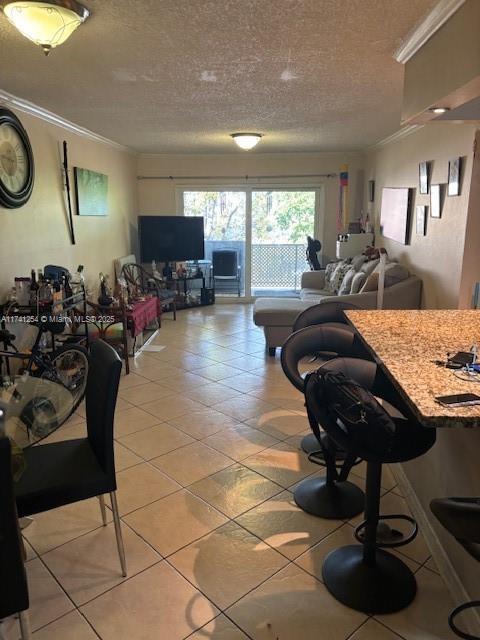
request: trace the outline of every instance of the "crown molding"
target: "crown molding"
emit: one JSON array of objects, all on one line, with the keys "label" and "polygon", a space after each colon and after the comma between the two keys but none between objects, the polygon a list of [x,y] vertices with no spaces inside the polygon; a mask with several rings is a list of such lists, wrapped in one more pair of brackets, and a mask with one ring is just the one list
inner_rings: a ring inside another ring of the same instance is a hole
[{"label": "crown molding", "polygon": [[15,109],[22,112],[40,119],[48,123],[62,128],[70,132],[90,140],[133,155],[137,155],[135,151],[130,148],[113,141],[76,124],[48,110],[38,106],[33,103],[13,95],[0,89],[0,105]]},{"label": "crown molding", "polygon": [[397,50],[394,54],[394,59],[398,62],[404,64],[414,56],[424,45],[451,17],[467,0],[440,0],[434,8],[423,21],[410,32],[405,41]]},{"label": "crown molding", "polygon": [[393,143],[401,140],[409,136],[422,128],[425,125],[410,125],[402,128],[396,132],[385,138],[381,140],[367,148],[368,151],[378,149]]}]

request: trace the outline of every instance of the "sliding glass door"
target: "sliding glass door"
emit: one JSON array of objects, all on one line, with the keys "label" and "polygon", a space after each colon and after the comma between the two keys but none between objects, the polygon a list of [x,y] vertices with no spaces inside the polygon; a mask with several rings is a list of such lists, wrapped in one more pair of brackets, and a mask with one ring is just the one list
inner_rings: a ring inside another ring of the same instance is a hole
[{"label": "sliding glass door", "polygon": [[203,190],[191,191],[183,191],[183,211],[186,216],[204,216],[205,250],[205,260],[211,264],[214,271],[216,295],[245,297],[246,233],[246,191],[212,191]]},{"label": "sliding glass door", "polygon": [[305,254],[307,235],[320,235],[319,196],[318,189],[249,188],[227,189],[181,189],[182,213],[188,216],[203,216],[205,221],[205,259],[213,265],[215,280],[216,295],[232,297],[271,296],[294,296],[299,289],[301,273],[306,269]]},{"label": "sliding glass door", "polygon": [[306,268],[305,260],[306,240],[307,235],[314,236],[315,208],[316,195],[314,190],[252,190],[252,201],[251,290],[253,296],[292,296],[299,290],[301,274]]}]

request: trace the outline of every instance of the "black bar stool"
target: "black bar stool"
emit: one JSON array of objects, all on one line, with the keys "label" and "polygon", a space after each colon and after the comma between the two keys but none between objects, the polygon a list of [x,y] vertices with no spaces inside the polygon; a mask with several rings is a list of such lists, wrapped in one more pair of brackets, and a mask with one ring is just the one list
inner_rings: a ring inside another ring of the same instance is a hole
[{"label": "black bar stool", "polygon": [[[310,514],[331,519],[342,519],[354,517],[364,510],[364,492],[354,484],[347,481],[348,473],[346,467],[340,481],[338,481],[334,460],[344,457],[344,452],[339,452],[326,433],[322,433],[319,441],[320,432],[311,434],[316,445],[310,455],[317,459],[317,454],[327,452],[327,459],[317,461],[326,468],[326,477],[306,479],[296,489],[294,495],[297,505]],[[327,324],[319,326],[308,326],[290,335],[282,347],[281,362],[284,373],[293,385],[303,393],[305,380],[299,369],[299,363],[307,356],[321,352],[323,356],[333,358],[336,354],[345,355],[351,354],[355,340],[355,333],[345,325],[334,326]]]},{"label": "black bar stool", "polygon": [[[439,521],[456,539],[473,558],[480,562],[480,498],[456,498],[435,499],[431,501],[430,508]],[[480,607],[480,600],[475,600],[456,607],[451,613],[448,620],[451,629],[457,636],[469,640],[479,640],[480,636],[470,634],[458,628],[456,621],[457,616],[467,610]]]},{"label": "black bar stool", "polygon": [[[359,306],[346,302],[337,302],[333,301],[315,305],[306,309],[298,315],[292,328],[292,333],[309,326],[319,325],[333,327],[337,327],[349,331],[353,334],[357,333],[348,322],[344,312],[346,310],[358,310]],[[360,357],[366,359],[370,359],[369,355],[358,339],[355,340],[349,353],[338,353],[334,356],[341,356]],[[313,433],[306,436],[302,439],[301,446],[302,450],[308,454],[318,451],[318,441]],[[320,359],[327,360],[331,358],[323,357],[320,354]]]},{"label": "black bar stool", "polygon": [[[413,573],[399,558],[381,548],[399,546],[411,541],[416,534],[416,529],[405,541],[384,543],[377,541],[377,531],[380,520],[395,518],[413,519],[405,516],[383,516],[379,515],[382,464],[403,462],[417,458],[427,452],[436,441],[436,430],[424,427],[413,418],[401,401],[395,402],[395,393],[393,387],[389,385],[375,363],[358,359],[340,358],[326,364],[307,379],[305,392],[308,409],[322,425],[333,441],[350,453],[367,461],[366,497],[365,502],[365,522],[356,529],[356,537],[363,544],[345,546],[330,553],[325,560],[322,572],[324,583],[335,598],[347,606],[368,614],[387,614],[403,609],[414,599],[416,592],[416,583]],[[343,373],[352,383],[351,388],[361,391],[373,413],[365,412],[363,402],[357,403],[354,398],[339,404],[328,391],[329,375]],[[373,396],[386,397],[390,404],[408,417],[403,418],[391,417]],[[359,413],[357,420],[345,418],[355,410]],[[360,538],[361,530],[365,534]]]}]

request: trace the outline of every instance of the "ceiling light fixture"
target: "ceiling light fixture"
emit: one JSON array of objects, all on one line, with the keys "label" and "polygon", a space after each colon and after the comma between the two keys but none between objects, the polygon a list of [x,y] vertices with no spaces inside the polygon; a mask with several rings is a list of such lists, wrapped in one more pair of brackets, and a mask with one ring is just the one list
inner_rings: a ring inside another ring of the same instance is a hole
[{"label": "ceiling light fixture", "polygon": [[429,109],[429,111],[435,114],[443,114],[449,111],[450,109],[447,107],[433,107]]},{"label": "ceiling light fixture", "polygon": [[237,145],[241,148],[245,150],[249,150],[256,146],[262,138],[262,134],[256,133],[232,133],[231,136]]},{"label": "ceiling light fixture", "polygon": [[54,48],[64,43],[77,28],[81,24],[87,19],[90,14],[89,10],[74,0],[50,0],[46,2],[31,0],[2,2],[3,11],[10,22],[27,38],[41,47],[46,55]]}]

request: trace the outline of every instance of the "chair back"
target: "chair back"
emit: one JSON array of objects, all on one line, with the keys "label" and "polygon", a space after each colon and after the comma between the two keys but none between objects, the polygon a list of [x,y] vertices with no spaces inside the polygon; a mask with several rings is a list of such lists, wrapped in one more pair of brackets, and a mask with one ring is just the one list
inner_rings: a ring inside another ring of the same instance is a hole
[{"label": "chair back", "polygon": [[220,250],[212,252],[212,261],[213,277],[237,277],[238,271],[238,255],[237,251],[231,250]]},{"label": "chair back", "polygon": [[331,302],[321,303],[308,308],[300,313],[295,320],[292,330],[294,332],[308,326],[333,322],[348,325],[347,320],[343,312],[345,310],[354,309],[360,309],[356,305],[346,302],[337,302],[333,301]]},{"label": "chair back", "polygon": [[115,475],[113,439],[113,430],[115,409],[122,364],[120,357],[112,347],[102,340],[97,340],[91,345],[86,391],[86,412],[88,439],[98,461],[105,473]]},{"label": "chair back", "polygon": [[0,437],[0,573],[2,584],[2,594],[0,598],[0,620],[21,611],[28,609],[29,605],[28,588],[22,552],[22,547],[15,502],[13,487],[10,441],[5,437]]},{"label": "chair back", "polygon": [[[346,327],[312,326],[308,326],[291,334],[282,347],[281,356],[281,362],[284,373],[291,383],[300,391],[304,392],[304,379],[299,369],[299,363],[304,357],[323,352],[326,359],[350,355],[353,347],[355,336],[353,332]],[[322,363],[318,362],[317,368]]]},{"label": "chair back", "polygon": [[470,555],[478,561],[480,561],[480,498],[465,498],[456,497],[452,498],[435,499],[431,501],[430,506],[433,513],[442,525],[465,549]]}]

